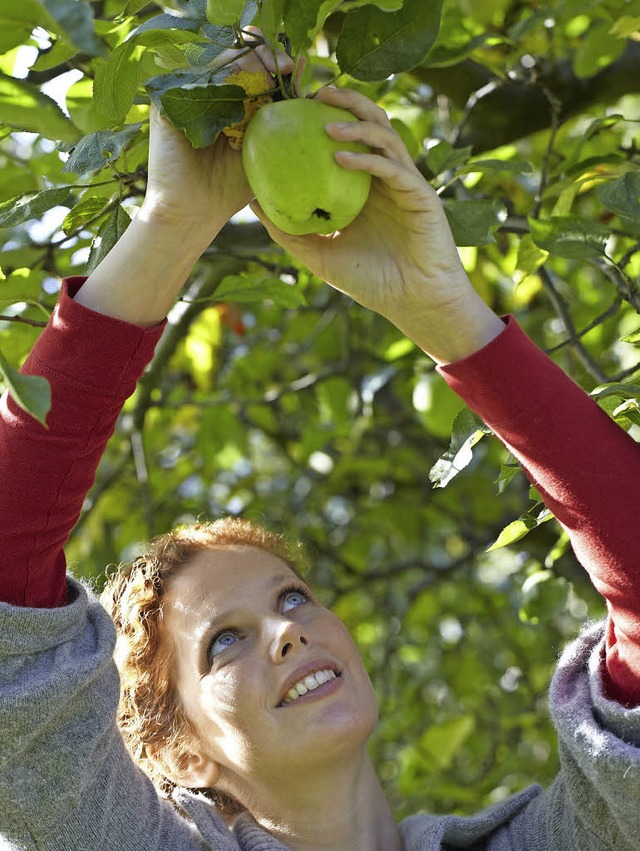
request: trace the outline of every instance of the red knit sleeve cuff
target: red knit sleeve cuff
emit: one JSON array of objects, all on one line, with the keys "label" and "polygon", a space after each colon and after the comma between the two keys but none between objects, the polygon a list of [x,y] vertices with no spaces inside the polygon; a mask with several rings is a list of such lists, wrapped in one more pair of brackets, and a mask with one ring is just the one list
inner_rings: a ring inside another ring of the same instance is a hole
[{"label": "red knit sleeve cuff", "polygon": [[70,374],[75,385],[94,394],[112,397],[119,395],[120,390],[128,395],[131,391],[130,386],[120,388],[124,377],[138,376],[152,357],[156,345],[165,327],[166,320],[151,328],[146,328],[105,315],[77,303],[73,298],[87,277],[70,277],[63,280],[60,295],[47,329],[36,342],[32,351],[23,368],[23,372],[47,375],[57,374],[68,382]]},{"label": "red knit sleeve cuff", "polygon": [[438,371],[449,385],[466,403],[473,411],[481,412],[481,416],[490,427],[499,429],[504,422],[512,424],[521,416],[528,416],[535,413],[539,400],[557,392],[558,386],[566,388],[568,382],[575,383],[530,340],[512,316],[502,317],[505,326],[504,330],[484,347],[462,360],[436,367]]}]

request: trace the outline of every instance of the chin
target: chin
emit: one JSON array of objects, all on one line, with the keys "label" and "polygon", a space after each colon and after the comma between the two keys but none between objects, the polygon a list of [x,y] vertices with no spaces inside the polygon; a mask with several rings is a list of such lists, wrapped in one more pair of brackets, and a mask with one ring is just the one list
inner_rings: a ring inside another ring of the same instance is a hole
[{"label": "chin", "polygon": [[370,737],[377,726],[378,718],[378,710],[375,692],[367,678],[368,689],[359,690],[358,700],[341,700],[327,701],[325,706],[318,705],[317,710],[314,714],[313,723],[305,728],[305,737],[309,746],[313,747],[318,754],[333,761],[337,758],[348,756],[366,748]]}]

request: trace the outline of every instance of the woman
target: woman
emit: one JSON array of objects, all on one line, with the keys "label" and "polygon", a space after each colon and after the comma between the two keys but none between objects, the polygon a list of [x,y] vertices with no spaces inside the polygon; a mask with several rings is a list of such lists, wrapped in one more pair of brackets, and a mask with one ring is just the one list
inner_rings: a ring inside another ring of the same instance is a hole
[{"label": "woman", "polygon": [[[21,412],[9,397],[3,397],[0,451],[2,537],[0,584],[0,829],[5,847],[72,851],[161,849],[389,851],[464,848],[573,851],[636,848],[640,830],[640,662],[640,595],[634,579],[640,453],[634,442],[525,338],[513,321],[503,322],[477,297],[462,268],[438,198],[419,173],[383,111],[357,92],[323,89],[320,99],[350,109],[360,122],[326,130],[336,139],[357,139],[372,147],[372,154],[336,156],[342,167],[367,170],[375,177],[370,200],[358,220],[335,238],[286,236],[253,205],[272,237],[333,286],[389,319],[437,362],[444,378],[481,415],[525,465],[552,510],[570,532],[576,553],[609,603],[609,620],[582,635],[562,658],[551,691],[551,711],[559,736],[563,770],[548,792],[533,787],[473,818],[417,815],[396,826],[365,747],[376,720],[375,696],[354,645],[339,620],[317,602],[297,574],[296,557],[276,537],[234,522],[164,537],[147,556],[117,576],[104,598],[121,633],[116,656],[123,669],[125,699],[120,721],[131,755],[115,722],[120,687],[112,657],[116,641],[112,621],[85,589],[65,573],[63,548],[121,407],[151,356],[166,314],[196,261],[229,217],[251,200],[239,157],[224,140],[197,152],[154,112],[152,116],[148,190],[141,212],[90,278],[67,280],[53,316],[24,368],[48,377],[54,402],[47,431]],[[236,819],[211,803],[216,797],[241,809]],[[133,760],[173,793],[167,801]]]}]

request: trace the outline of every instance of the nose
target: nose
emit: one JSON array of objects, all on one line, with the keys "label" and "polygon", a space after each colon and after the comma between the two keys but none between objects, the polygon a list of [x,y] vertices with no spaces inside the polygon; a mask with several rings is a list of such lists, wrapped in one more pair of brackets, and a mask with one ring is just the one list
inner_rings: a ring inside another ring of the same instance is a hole
[{"label": "nose", "polygon": [[279,618],[273,625],[273,634],[270,643],[270,655],[273,662],[277,664],[282,662],[298,652],[305,647],[309,645],[309,639],[304,629],[300,624],[285,618]]}]

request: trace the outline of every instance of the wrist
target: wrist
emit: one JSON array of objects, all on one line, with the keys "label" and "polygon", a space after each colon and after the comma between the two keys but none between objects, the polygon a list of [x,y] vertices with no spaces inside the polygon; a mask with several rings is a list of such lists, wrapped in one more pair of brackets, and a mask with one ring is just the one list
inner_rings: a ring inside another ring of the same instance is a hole
[{"label": "wrist", "polygon": [[415,307],[392,320],[399,330],[441,366],[461,360],[480,350],[504,330],[504,323],[479,296],[470,285],[462,297],[453,298],[445,304],[436,305],[424,303]]},{"label": "wrist", "polygon": [[149,202],[145,200],[134,221],[150,235],[154,234],[154,242],[159,240],[173,251],[173,246],[179,246],[183,250],[199,255],[210,245],[224,225],[228,219],[221,215],[212,214],[210,218],[206,218],[180,214],[159,202]]}]

